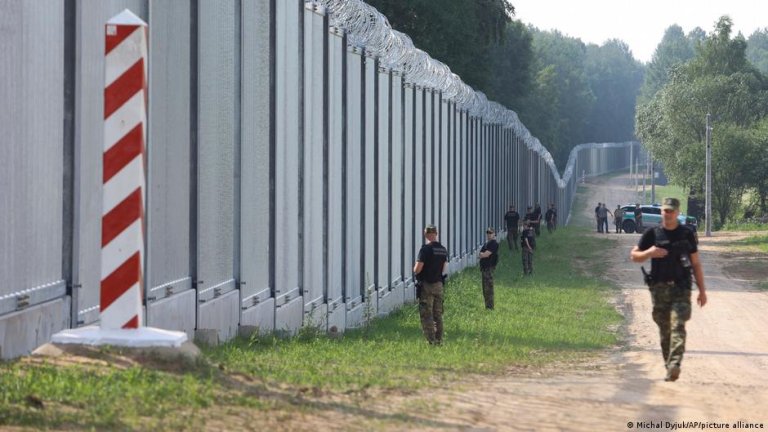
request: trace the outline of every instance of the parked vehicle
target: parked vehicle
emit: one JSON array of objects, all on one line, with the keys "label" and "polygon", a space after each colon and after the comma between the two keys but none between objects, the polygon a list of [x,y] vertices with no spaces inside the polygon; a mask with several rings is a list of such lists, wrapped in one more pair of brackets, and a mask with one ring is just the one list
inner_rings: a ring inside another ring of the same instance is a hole
[{"label": "parked vehicle", "polygon": [[[641,205],[642,215],[642,221],[644,229],[652,228],[661,224],[662,220],[661,204],[652,204],[650,205]],[[629,204],[621,207],[624,212],[622,224],[622,230],[626,233],[633,233],[638,232],[634,216],[635,205]],[[680,214],[678,217],[679,222],[686,225],[696,233],[698,224],[695,217]]]}]

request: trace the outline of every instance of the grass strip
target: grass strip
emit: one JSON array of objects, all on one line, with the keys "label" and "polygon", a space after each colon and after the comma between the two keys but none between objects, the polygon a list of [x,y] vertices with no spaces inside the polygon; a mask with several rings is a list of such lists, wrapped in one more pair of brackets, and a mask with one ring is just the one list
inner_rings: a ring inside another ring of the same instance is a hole
[{"label": "grass strip", "polygon": [[204,428],[209,408],[245,407],[255,410],[303,410],[308,408],[287,398],[275,398],[281,389],[293,392],[308,388],[351,393],[367,389],[413,389],[444,385],[465,374],[498,373],[511,366],[536,367],[549,363],[578,361],[616,343],[620,316],[609,303],[613,288],[591,275],[599,275],[601,257],[610,240],[587,235],[585,229],[561,228],[551,235],[545,232],[538,238],[533,277],[522,277],[520,252],[510,252],[502,239],[500,260],[495,275],[495,311],[485,311],[481,290],[480,270],[471,267],[452,277],[446,285],[444,346],[429,346],[421,334],[416,304],[408,304],[387,317],[376,319],[363,328],[347,331],[341,338],[330,338],[310,328],[302,329],[296,337],[285,339],[269,336],[242,337],[219,346],[204,348],[204,362],[177,370],[156,370],[144,366],[86,365],[52,365],[39,362],[19,361],[0,363],[0,424],[40,428],[146,430],[192,430]]}]

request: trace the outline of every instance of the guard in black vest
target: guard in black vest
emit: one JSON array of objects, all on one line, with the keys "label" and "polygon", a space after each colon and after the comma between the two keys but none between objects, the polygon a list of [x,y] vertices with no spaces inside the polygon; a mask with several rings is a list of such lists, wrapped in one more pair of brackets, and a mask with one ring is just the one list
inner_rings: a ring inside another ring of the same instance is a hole
[{"label": "guard in black vest", "polygon": [[419,311],[422,328],[425,337],[430,344],[441,345],[443,336],[443,322],[444,282],[446,277],[448,252],[437,240],[437,228],[433,225],[427,225],[424,230],[424,235],[427,242],[420,249],[417,260],[413,268],[413,272],[417,282],[417,294],[419,302]]},{"label": "guard in black vest", "polygon": [[678,223],[680,201],[674,198],[665,198],[662,207],[663,214],[662,225],[654,229],[649,229],[642,235],[638,244],[631,250],[631,259],[635,262],[643,262],[651,258],[651,271],[649,275],[642,269],[651,292],[653,307],[652,316],[659,328],[661,348],[667,371],[665,381],[676,381],[680,375],[682,358],[685,350],[686,334],[685,323],[691,317],[691,304],[692,272],[699,290],[697,301],[702,308],[707,302],[706,291],[702,269],[693,232],[688,228]]},{"label": "guard in black vest", "polygon": [[507,232],[507,240],[510,251],[514,247],[517,251],[517,243],[519,231],[518,225],[519,227],[520,216],[518,212],[516,211],[515,206],[510,206],[509,211],[505,213],[504,218],[506,224]]},{"label": "guard in black vest", "polygon": [[482,273],[482,277],[483,293],[486,309],[490,310],[494,309],[494,286],[493,275],[498,259],[498,244],[495,238],[495,230],[490,226],[486,231],[487,241],[481,249],[478,256],[480,259],[480,269]]}]

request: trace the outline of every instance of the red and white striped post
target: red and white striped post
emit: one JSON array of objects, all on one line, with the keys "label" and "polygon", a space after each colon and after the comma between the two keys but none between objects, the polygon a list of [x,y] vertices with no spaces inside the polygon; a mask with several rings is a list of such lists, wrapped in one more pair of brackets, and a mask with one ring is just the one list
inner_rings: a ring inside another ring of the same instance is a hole
[{"label": "red and white striped post", "polygon": [[145,150],[147,123],[147,50],[148,28],[146,23],[127,9],[108,21],[105,27],[105,68],[102,236],[101,249],[100,321],[102,329],[140,328],[142,324],[143,261],[145,244],[144,239],[145,177]]},{"label": "red and white striped post", "polygon": [[56,344],[111,345],[133,348],[144,347],[181,347],[188,339],[186,332],[146,327],[142,321],[143,262],[145,246],[144,233],[145,184],[145,154],[147,115],[147,48],[148,31],[146,23],[127,9],[107,22],[105,29],[105,61],[103,180],[102,240],[101,247],[100,326],[90,326],[63,330],[53,335],[51,341]]}]

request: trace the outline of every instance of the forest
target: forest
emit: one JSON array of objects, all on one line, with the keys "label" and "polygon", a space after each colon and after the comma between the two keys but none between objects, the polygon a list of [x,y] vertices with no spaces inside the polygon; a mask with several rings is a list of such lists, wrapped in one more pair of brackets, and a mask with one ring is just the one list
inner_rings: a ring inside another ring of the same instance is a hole
[{"label": "forest", "polygon": [[671,22],[648,64],[637,61],[625,42],[614,38],[596,46],[555,31],[542,31],[515,19],[514,0],[367,0],[387,17],[392,27],[409,35],[415,45],[446,64],[469,85],[512,110],[551,153],[559,169],[563,171],[571,149],[579,144],[591,142],[618,142],[639,139],[673,182],[688,189],[692,199],[703,199],[705,155],[704,148],[706,113],[712,118],[713,174],[713,220],[717,226],[729,220],[768,215],[768,115],[768,27],[747,36],[730,32],[733,24],[728,16],[720,18],[708,32],[698,27],[685,34],[680,26]]}]

